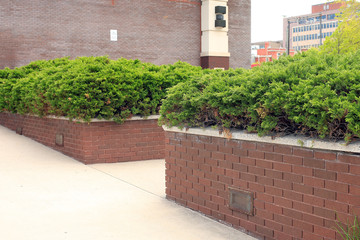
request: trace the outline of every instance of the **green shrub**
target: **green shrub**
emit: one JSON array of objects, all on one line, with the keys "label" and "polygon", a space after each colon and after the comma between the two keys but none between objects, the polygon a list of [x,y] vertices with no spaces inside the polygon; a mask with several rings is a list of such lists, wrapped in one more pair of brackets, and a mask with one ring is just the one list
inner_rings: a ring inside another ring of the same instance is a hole
[{"label": "green shrub", "polygon": [[138,60],[132,60],[120,59],[115,61],[104,57],[81,57],[74,60],[64,58],[47,61],[39,61],[33,62],[26,66],[12,70],[8,69],[0,70],[0,110],[23,114],[33,114],[41,116],[49,115],[64,116],[73,119],[81,119],[87,121],[93,118],[106,119],[112,118],[116,121],[120,122],[133,115],[141,115],[145,116],[158,113],[161,101],[165,96],[168,88],[193,77],[200,76],[203,72],[200,67],[196,67],[180,62],[170,65],[157,66],[149,63],[143,63]]},{"label": "green shrub", "polygon": [[337,231],[340,235],[343,240],[360,240],[360,224],[359,220],[357,216],[354,217],[354,222],[347,222],[347,224],[345,227],[340,223],[336,223],[337,225],[336,229]]},{"label": "green shrub", "polygon": [[216,71],[210,74],[199,76],[186,83],[181,83],[169,89],[169,94],[162,104],[160,123],[169,126],[191,127],[198,126],[217,126],[221,128],[232,128],[245,129],[251,132],[256,132],[260,135],[269,134],[290,134],[297,133],[315,137],[351,140],[360,136],[360,52],[344,55],[330,55],[320,54],[316,51],[310,51],[293,57],[283,57],[272,63],[266,63],[251,70],[232,70],[220,72]]}]

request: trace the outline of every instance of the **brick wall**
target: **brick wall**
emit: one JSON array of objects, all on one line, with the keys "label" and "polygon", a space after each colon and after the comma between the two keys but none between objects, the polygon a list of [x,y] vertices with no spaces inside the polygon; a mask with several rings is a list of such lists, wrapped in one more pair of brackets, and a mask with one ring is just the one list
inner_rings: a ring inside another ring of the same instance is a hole
[{"label": "brick wall", "polygon": [[[166,190],[167,198],[214,218],[230,224],[234,227],[250,232],[260,239],[298,239],[317,240],[340,239],[334,228],[336,220],[345,223],[348,218],[351,222],[354,214],[360,215],[360,156],[341,152],[327,151],[284,145],[236,140],[228,140],[223,138],[172,132],[166,132],[165,141],[166,176]],[[254,193],[254,216],[244,214],[229,208],[229,194],[228,187],[233,187]]]},{"label": "brick wall", "polygon": [[230,68],[240,68],[238,67],[250,68],[251,64],[251,0],[229,0],[228,4],[229,12],[229,30],[228,34],[229,38],[229,51],[231,55],[230,58]]},{"label": "brick wall", "polygon": [[[136,59],[157,64],[169,64],[180,60],[196,65],[200,64],[200,0],[185,1],[181,0],[69,0],[56,1],[38,0],[15,1],[10,0],[2,0],[0,8],[0,68],[21,66],[27,64],[31,61],[42,59],[51,59],[66,56],[74,57],[81,56],[91,56],[108,55],[113,59],[122,58]],[[110,42],[110,29],[118,30],[118,42]]]},{"label": "brick wall", "polygon": [[[201,40],[200,17],[201,0],[79,0],[64,0],[60,1],[30,0],[24,1],[2,0],[0,7],[0,69],[7,67],[11,68],[25,65],[32,61],[42,59],[52,59],[67,56],[74,58],[78,56],[100,56],[107,55],[112,59],[122,58],[136,59],[157,64],[171,64],[177,61],[184,61],[194,65],[200,65]],[[232,56],[230,62],[230,67],[250,67],[250,0],[232,1],[228,3],[231,10],[230,18],[229,45]],[[110,29],[118,30],[118,42],[110,42]]]},{"label": "brick wall", "polygon": [[[114,122],[104,122],[76,123],[61,119],[43,118],[6,113],[0,113],[0,124],[14,131],[22,129],[22,135],[33,139],[43,144],[74,158],[86,164],[118,162],[155,159],[160,159],[164,158],[164,132],[162,128],[157,125],[157,120],[137,120],[127,121],[123,124],[118,124]],[[55,144],[55,140],[56,134],[62,134],[64,141],[63,146],[59,146]]]}]

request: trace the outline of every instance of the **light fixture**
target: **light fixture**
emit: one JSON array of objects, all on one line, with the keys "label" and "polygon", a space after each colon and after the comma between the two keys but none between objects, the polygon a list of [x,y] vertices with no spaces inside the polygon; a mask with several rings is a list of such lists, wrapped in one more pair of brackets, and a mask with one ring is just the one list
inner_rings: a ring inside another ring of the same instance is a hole
[{"label": "light fixture", "polygon": [[216,18],[215,23],[215,27],[219,27],[224,28],[226,27],[226,20],[224,20],[224,14],[226,14],[226,7],[224,6],[216,6],[215,9]]}]

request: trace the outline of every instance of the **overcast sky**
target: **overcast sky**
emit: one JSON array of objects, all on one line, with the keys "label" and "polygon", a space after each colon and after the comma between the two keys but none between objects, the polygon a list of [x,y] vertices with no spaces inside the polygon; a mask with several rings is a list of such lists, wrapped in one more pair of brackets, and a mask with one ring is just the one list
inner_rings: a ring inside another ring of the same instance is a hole
[{"label": "overcast sky", "polygon": [[307,14],[311,13],[311,9],[312,5],[320,4],[328,1],[326,0],[251,0],[252,15],[251,40],[252,42],[267,41],[271,41],[282,40],[283,22],[283,16],[287,16],[287,17],[300,15]]}]

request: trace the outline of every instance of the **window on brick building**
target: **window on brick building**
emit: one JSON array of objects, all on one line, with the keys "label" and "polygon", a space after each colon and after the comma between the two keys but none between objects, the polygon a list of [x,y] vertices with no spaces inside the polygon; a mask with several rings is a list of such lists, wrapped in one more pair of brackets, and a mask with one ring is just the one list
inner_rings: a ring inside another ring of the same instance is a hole
[{"label": "window on brick building", "polygon": [[331,20],[335,19],[335,14],[331,14],[327,15],[327,20]]}]

